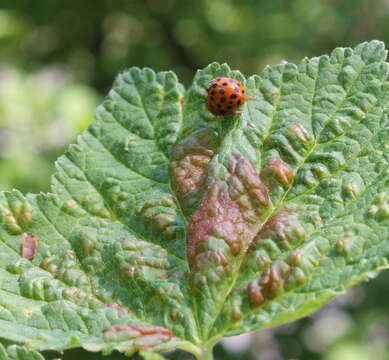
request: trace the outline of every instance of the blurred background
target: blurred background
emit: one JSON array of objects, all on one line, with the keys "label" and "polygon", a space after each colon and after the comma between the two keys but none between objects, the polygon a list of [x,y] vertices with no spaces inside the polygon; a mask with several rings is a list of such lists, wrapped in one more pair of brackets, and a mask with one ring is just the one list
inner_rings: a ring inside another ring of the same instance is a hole
[{"label": "blurred background", "polygon": [[[93,120],[95,108],[109,88],[116,74],[123,69],[130,66],[151,67],[156,70],[174,70],[185,85],[189,85],[196,70],[213,61],[228,62],[232,68],[239,69],[247,75],[259,72],[267,64],[274,64],[284,60],[297,61],[306,56],[315,56],[327,53],[337,46],[353,46],[365,40],[377,39],[389,42],[389,0],[191,0],[99,0],[89,1],[39,0],[0,0],[0,190],[17,188],[25,192],[47,191],[54,161],[67,145]],[[309,318],[280,327],[241,337],[224,340],[215,350],[217,359],[270,360],[292,359],[309,360],[389,360],[389,309],[387,272],[371,282],[354,288]],[[76,350],[66,353],[64,359],[98,359]],[[168,356],[172,359],[191,359],[187,354],[177,352]],[[124,358],[117,354],[109,358],[120,359]]]}]

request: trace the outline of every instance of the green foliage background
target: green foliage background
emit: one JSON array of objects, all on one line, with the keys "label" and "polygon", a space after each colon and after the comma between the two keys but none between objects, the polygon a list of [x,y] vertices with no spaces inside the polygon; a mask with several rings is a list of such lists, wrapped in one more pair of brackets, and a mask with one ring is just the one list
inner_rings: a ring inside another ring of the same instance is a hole
[{"label": "green foliage background", "polygon": [[[297,61],[305,56],[309,57],[326,53],[338,46],[352,46],[365,40],[378,39],[389,43],[389,0],[241,0],[175,0],[59,1],[2,0],[0,4],[0,190],[18,188],[25,192],[47,191],[54,160],[67,144],[92,121],[95,107],[119,71],[130,66],[151,67],[156,70],[174,70],[186,86],[190,83],[195,71],[213,61],[224,62],[248,75],[259,72],[266,64],[274,64],[283,60]],[[389,332],[389,314],[386,294],[389,290],[386,272],[372,282],[356,288],[311,317],[288,325],[218,345],[215,356],[221,359],[256,359],[265,360],[292,359],[355,360],[373,358],[380,360],[389,359],[387,339]],[[88,358],[76,349],[65,355],[64,359]],[[172,359],[188,359],[187,354],[171,354]],[[46,354],[48,359],[58,354]],[[120,354],[110,359],[121,359]]]}]

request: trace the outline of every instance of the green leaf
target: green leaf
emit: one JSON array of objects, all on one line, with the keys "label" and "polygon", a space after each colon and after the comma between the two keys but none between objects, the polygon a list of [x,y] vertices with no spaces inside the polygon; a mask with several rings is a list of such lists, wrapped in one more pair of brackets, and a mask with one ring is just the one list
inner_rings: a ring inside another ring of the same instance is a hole
[{"label": "green leaf", "polygon": [[140,351],[139,355],[140,354],[145,360],[163,360],[166,359],[162,356],[156,353],[147,351]]},{"label": "green leaf", "polygon": [[[185,258],[185,220],[170,188],[169,177],[169,160],[166,153],[175,141],[180,127],[182,88],[172,73],[155,73],[148,69],[142,71],[135,68],[120,75],[109,95],[97,112],[97,120],[57,162],[51,193],[24,196],[16,191],[0,193],[0,211],[1,215],[0,242],[1,293],[0,298],[0,336],[11,340],[25,343],[34,348],[59,350],[79,346],[92,350],[109,352],[116,349],[129,354],[148,346],[161,350],[174,348],[185,339],[196,341],[196,330],[186,283],[181,278],[188,268]],[[27,234],[33,234],[38,243],[38,251],[31,260],[21,258],[21,245]]]},{"label": "green leaf", "polygon": [[0,360],[44,360],[44,358],[39,352],[31,350],[29,350],[24,347],[15,345],[11,345],[6,348],[5,346],[0,343]]},{"label": "green leaf", "polygon": [[[159,358],[158,353],[182,348],[203,359],[211,358],[212,347],[220,338],[279,324],[307,315],[347,288],[387,267],[385,257],[389,252],[388,152],[389,120],[389,68],[383,43],[373,41],[356,47],[335,49],[331,55],[268,67],[260,74],[248,78],[224,65],[212,64],[197,73],[193,83],[186,91],[171,72],[155,73],[151,70],[133,68],[120,74],[107,98],[97,112],[97,120],[57,162],[50,193],[25,196],[16,191],[0,193],[0,337],[40,350],[63,350],[80,346],[88,350],[108,353],[117,350],[129,355],[139,351],[147,359]],[[221,76],[234,77],[244,84],[251,99],[233,116],[213,118],[205,107],[206,88],[212,79]]]}]

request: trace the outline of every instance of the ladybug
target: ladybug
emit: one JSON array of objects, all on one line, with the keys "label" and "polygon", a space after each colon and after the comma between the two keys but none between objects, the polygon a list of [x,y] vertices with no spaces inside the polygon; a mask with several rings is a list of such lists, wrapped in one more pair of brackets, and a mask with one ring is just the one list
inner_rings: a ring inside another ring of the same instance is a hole
[{"label": "ladybug", "polygon": [[226,77],[219,77],[212,80],[207,90],[206,105],[210,112],[216,116],[221,116],[228,115],[236,113],[238,108],[245,103],[248,98],[246,93],[245,87],[237,80],[232,78]]}]

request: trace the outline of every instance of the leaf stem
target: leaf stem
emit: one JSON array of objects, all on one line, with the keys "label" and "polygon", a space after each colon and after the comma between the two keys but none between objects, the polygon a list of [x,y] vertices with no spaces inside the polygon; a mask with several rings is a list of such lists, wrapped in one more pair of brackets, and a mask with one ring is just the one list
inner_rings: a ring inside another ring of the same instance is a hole
[{"label": "leaf stem", "polygon": [[202,351],[199,357],[198,356],[198,360],[214,360],[213,354],[213,350],[214,346],[220,339],[220,337],[216,337],[212,339],[210,339],[207,343],[206,342],[202,348]]},{"label": "leaf stem", "polygon": [[212,360],[214,359],[213,354],[213,346],[205,346],[198,360]]}]

